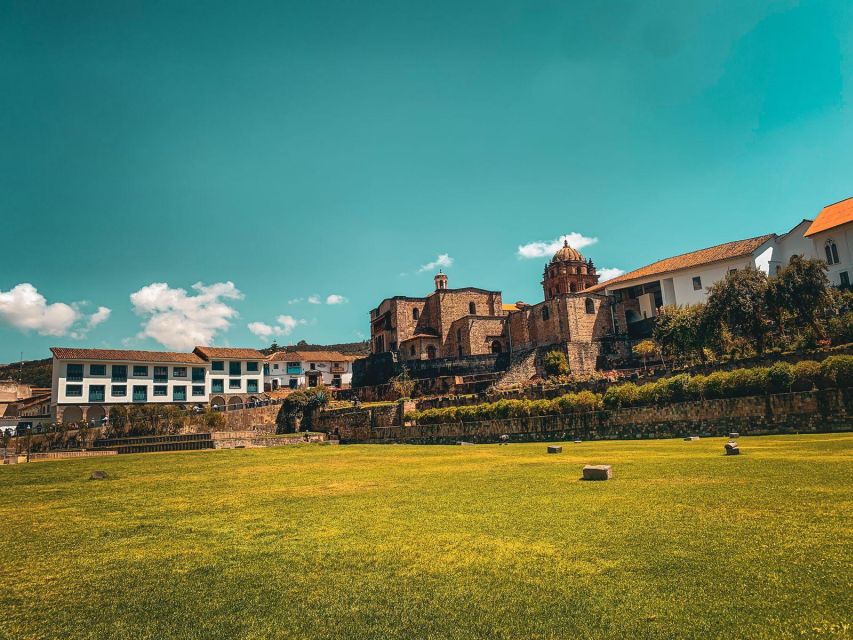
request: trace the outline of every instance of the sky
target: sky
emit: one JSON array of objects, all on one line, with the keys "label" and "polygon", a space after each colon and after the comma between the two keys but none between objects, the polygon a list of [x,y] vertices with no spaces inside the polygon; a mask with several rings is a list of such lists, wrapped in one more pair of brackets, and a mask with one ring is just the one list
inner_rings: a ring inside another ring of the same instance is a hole
[{"label": "sky", "polygon": [[369,311],[387,296],[429,294],[437,268],[448,273],[450,287],[474,286],[503,291],[505,301],[540,301],[542,267],[565,236],[608,275],[693,249],[790,228],[831,203],[853,195],[853,4],[839,1],[553,1],[189,2],[45,2],[0,2],[0,362],[47,357],[51,346],[185,350],[197,344],[258,347],[299,341],[336,344],[369,336]]}]

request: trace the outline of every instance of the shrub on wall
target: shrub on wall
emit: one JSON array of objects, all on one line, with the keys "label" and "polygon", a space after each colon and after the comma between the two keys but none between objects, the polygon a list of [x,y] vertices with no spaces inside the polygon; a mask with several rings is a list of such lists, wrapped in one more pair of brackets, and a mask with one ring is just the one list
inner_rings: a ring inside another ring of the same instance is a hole
[{"label": "shrub on wall", "polygon": [[821,386],[822,381],[821,366],[819,362],[809,360],[805,360],[796,363],[793,368],[794,377],[793,388],[796,391],[809,391],[813,389],[817,386]]},{"label": "shrub on wall", "polygon": [[827,357],[821,364],[820,367],[822,375],[830,382],[839,387],[846,387],[853,386],[853,356],[841,355]]},{"label": "shrub on wall", "polygon": [[569,373],[569,366],[565,354],[559,351],[550,351],[544,356],[543,363],[543,367],[546,373],[551,376],[561,376]]},{"label": "shrub on wall", "polygon": [[782,393],[790,391],[795,379],[794,367],[790,363],[781,362],[773,365],[769,368],[767,372],[768,390],[772,393]]}]

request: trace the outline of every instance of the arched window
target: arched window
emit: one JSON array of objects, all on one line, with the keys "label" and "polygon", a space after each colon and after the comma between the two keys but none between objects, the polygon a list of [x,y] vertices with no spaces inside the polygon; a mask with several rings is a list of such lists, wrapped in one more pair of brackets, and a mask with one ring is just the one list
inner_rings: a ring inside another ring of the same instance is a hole
[{"label": "arched window", "polygon": [[491,346],[491,352],[494,354],[500,354],[502,351],[502,346],[499,340],[494,340]]},{"label": "arched window", "polygon": [[429,360],[435,359],[436,355],[436,350],[434,346],[433,345],[429,345],[428,347],[427,345],[427,356]]},{"label": "arched window", "polygon": [[419,312],[418,308],[413,308],[412,311],[412,316],[413,320],[418,320],[419,316]]},{"label": "arched window", "polygon": [[550,316],[550,311],[548,307],[549,306],[543,306],[542,311],[542,319],[546,321],[549,320]]},{"label": "arched window", "polygon": [[831,265],[840,263],[839,256],[837,246],[833,239],[831,239],[826,241],[825,248],[826,259],[827,263]]},{"label": "arched window", "polygon": [[576,274],[581,274],[581,268],[579,267],[577,267],[575,271]]},{"label": "arched window", "polygon": [[595,308],[593,300],[591,298],[587,298],[585,301],[585,309],[587,314],[594,314],[595,312]]},{"label": "arched window", "polygon": [[415,356],[416,350],[414,345],[413,344],[410,348],[410,354],[411,356]]},{"label": "arched window", "polygon": [[472,301],[473,302],[469,302],[469,314],[472,315],[476,315],[476,306],[474,302]]}]

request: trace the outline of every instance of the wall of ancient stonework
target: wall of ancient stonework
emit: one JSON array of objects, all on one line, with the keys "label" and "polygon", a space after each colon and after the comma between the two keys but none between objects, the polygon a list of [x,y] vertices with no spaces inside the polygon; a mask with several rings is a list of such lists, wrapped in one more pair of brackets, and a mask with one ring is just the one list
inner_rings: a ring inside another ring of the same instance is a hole
[{"label": "wall of ancient stonework", "polygon": [[733,431],[745,435],[760,435],[774,433],[841,431],[853,429],[853,389],[828,389],[817,391],[678,403],[655,407],[641,407],[581,414],[492,420],[471,423],[375,428],[364,426],[340,428],[338,432],[342,442],[398,442],[418,444],[450,444],[458,441],[479,442],[496,442],[503,433],[515,441],[535,440],[668,438],[692,435],[721,436]]},{"label": "wall of ancient stonework", "polygon": [[361,431],[369,431],[402,424],[403,411],[404,404],[395,402],[386,405],[358,408],[346,408],[325,410],[321,412],[314,422],[313,429],[333,434],[346,433]]},{"label": "wall of ancient stonework", "polygon": [[[275,432],[276,417],[281,405],[275,405],[219,412],[224,418],[224,425],[219,429],[231,431],[258,431]],[[204,416],[191,415],[187,432],[194,432],[197,425],[203,424]]]}]

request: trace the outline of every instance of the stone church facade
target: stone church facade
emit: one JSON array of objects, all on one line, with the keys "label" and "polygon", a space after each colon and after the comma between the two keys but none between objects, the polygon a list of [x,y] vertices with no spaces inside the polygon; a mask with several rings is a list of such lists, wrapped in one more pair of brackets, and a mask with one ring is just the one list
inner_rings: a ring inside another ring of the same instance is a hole
[{"label": "stone church facade", "polygon": [[543,347],[553,347],[566,352],[573,373],[593,372],[601,353],[601,338],[613,332],[610,307],[603,292],[587,291],[598,284],[599,276],[592,261],[587,259],[566,243],[545,266],[542,282],[544,301],[532,305],[521,302],[510,305],[503,304],[501,292],[471,287],[449,289],[447,275],[440,272],[435,277],[435,291],[424,297],[397,296],[383,300],[371,313],[371,354],[376,355],[391,352],[398,361],[445,359],[455,359],[492,354],[524,352]]}]

